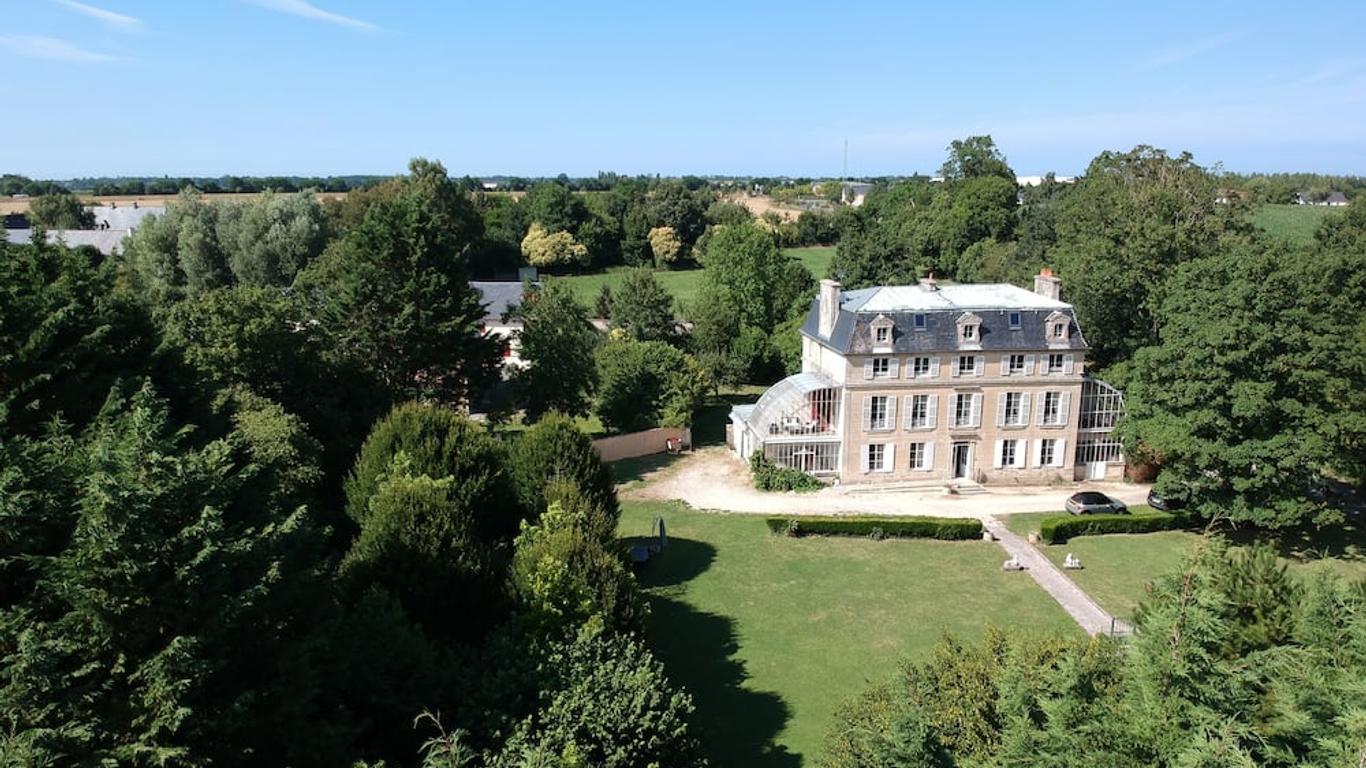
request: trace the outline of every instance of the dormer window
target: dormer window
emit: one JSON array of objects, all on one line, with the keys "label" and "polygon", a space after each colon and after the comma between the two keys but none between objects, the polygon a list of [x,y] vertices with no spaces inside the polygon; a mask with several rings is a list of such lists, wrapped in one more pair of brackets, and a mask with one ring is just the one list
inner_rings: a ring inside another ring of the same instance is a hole
[{"label": "dormer window", "polygon": [[1045,318],[1046,334],[1048,340],[1050,344],[1067,342],[1069,335],[1070,323],[1070,319],[1066,314],[1056,311],[1051,313]]},{"label": "dormer window", "polygon": [[924,330],[927,326],[925,314],[915,314],[913,323],[916,330]]},{"label": "dormer window", "polygon": [[959,316],[956,321],[958,336],[959,345],[975,346],[980,343],[981,323],[981,318],[970,311]]},{"label": "dormer window", "polygon": [[870,337],[875,348],[890,348],[893,342],[894,326],[892,319],[884,315],[879,315],[870,322]]},{"label": "dormer window", "polygon": [[1020,312],[1010,312],[1008,317],[1009,323],[1009,327],[1012,329],[1019,329],[1022,325]]}]

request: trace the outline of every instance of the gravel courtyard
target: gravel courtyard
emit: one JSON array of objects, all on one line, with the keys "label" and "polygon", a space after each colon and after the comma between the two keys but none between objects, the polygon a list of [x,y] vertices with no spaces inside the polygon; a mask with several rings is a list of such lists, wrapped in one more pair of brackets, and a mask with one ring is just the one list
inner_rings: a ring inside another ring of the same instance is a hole
[{"label": "gravel courtyard", "polygon": [[680,500],[699,510],[711,509],[745,513],[809,515],[851,513],[979,518],[1029,512],[1052,511],[1062,512],[1065,499],[1079,489],[1099,490],[1132,505],[1143,504],[1150,486],[1142,484],[1085,482],[1051,486],[996,486],[976,488],[960,495],[947,495],[941,486],[871,488],[864,486],[835,486],[811,493],[782,493],[757,491],[750,482],[747,467],[723,447],[709,447],[680,457],[643,477],[646,482],[621,490],[622,499],[655,500]]}]

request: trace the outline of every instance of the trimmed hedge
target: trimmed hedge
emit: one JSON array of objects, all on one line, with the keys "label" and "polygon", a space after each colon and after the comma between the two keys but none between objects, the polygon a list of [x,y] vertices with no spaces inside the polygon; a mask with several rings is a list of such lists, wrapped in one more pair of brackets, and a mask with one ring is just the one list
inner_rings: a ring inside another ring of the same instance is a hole
[{"label": "trimmed hedge", "polygon": [[1067,515],[1045,518],[1040,525],[1040,536],[1046,543],[1053,544],[1063,543],[1075,536],[1121,533],[1144,533],[1181,528],[1185,522],[1182,518],[1166,513],[1153,513],[1139,515],[1121,514]]},{"label": "trimmed hedge", "polygon": [[765,521],[771,532],[794,536],[817,535],[865,536],[873,538],[899,537],[950,540],[980,539],[982,532],[981,520],[970,519],[907,516],[903,517],[831,516],[802,516],[798,517],[768,517]]}]

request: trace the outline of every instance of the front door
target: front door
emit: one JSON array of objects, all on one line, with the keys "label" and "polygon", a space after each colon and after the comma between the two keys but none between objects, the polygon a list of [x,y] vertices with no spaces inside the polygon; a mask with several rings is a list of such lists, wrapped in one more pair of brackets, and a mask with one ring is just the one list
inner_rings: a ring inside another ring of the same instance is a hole
[{"label": "front door", "polygon": [[954,442],[952,448],[952,455],[953,479],[960,479],[968,477],[970,470],[971,448],[971,443],[965,442]]},{"label": "front door", "polygon": [[1104,480],[1106,477],[1107,466],[1105,462],[1090,462],[1087,466],[1087,478],[1091,480]]}]

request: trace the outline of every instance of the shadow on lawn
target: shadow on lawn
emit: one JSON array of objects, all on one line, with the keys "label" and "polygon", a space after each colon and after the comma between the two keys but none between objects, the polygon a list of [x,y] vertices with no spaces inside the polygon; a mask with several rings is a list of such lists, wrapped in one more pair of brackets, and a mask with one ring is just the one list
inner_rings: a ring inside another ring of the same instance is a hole
[{"label": "shadow on lawn", "polygon": [[717,766],[754,766],[758,768],[795,768],[801,765],[801,757],[774,743],[791,716],[789,707],[776,694],[743,689],[748,674],[743,663],[736,658],[739,648],[734,620],[729,617],[698,611],[678,597],[685,583],[706,571],[715,559],[715,548],[706,543],[684,539],[670,539],[668,548],[641,574],[641,582],[649,591],[651,610],[648,633],[651,646],[663,662],[671,678],[690,692],[698,709],[694,720],[701,740]]}]

